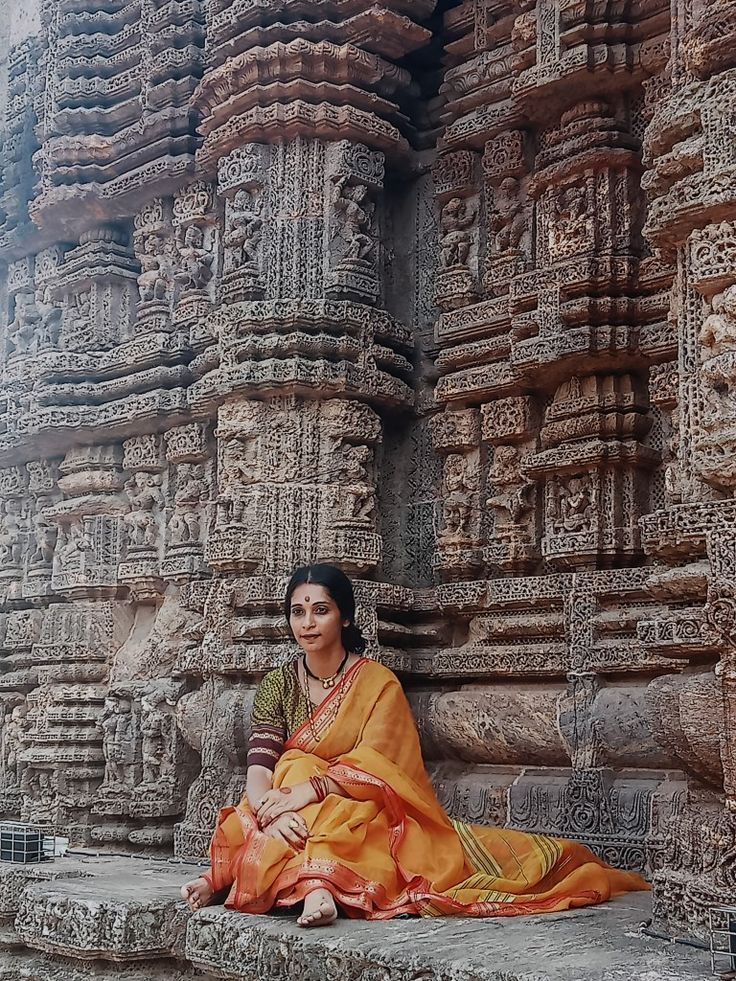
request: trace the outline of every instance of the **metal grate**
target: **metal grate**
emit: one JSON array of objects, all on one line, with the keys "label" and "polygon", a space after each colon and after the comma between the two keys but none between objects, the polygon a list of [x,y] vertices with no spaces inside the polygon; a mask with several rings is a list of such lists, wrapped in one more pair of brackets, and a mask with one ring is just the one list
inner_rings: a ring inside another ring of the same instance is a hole
[{"label": "metal grate", "polygon": [[55,851],[55,837],[40,827],[20,822],[7,822],[0,822],[0,861],[24,864],[36,863],[53,859]]},{"label": "metal grate", "polygon": [[709,926],[711,961],[712,970],[714,975],[722,979],[736,979],[736,906],[718,906],[709,908]]}]

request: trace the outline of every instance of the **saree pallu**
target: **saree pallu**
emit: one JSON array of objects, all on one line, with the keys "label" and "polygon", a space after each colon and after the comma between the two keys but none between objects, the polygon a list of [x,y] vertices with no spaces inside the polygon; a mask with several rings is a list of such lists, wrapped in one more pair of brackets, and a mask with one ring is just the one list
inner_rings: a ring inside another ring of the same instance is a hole
[{"label": "saree pallu", "polygon": [[407,700],[395,674],[376,662],[361,658],[346,675],[342,701],[336,714],[338,690],[334,688],[309,721],[291,735],[274,771],[273,788],[294,786],[316,775],[327,775],[339,784],[346,796],[332,795],[301,810],[310,832],[303,850],[298,851],[261,833],[247,800],[221,811],[210,848],[211,872],[207,875],[216,891],[230,886],[226,907],[256,914],[298,903],[314,888],[327,888],[348,916],[382,920],[402,914],[484,916],[513,915],[558,911],[594,904],[628,891],[649,888],[639,874],[612,869],[581,843],[511,830],[470,825],[450,819],[439,804],[423,764],[416,726]]}]

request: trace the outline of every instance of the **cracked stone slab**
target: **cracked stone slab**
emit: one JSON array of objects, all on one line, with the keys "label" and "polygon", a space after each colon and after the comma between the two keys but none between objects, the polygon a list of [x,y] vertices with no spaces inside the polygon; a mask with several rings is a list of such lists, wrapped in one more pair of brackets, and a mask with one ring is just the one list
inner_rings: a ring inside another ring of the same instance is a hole
[{"label": "cracked stone slab", "polygon": [[23,864],[0,862],[0,918],[14,917],[19,908],[24,891],[30,884],[64,878],[78,877],[86,873],[74,860],[31,864]]},{"label": "cracked stone slab", "polygon": [[187,932],[186,955],[193,964],[221,979],[259,978],[270,981],[324,981],[324,977],[336,977],[344,981],[703,981],[710,973],[709,956],[703,952],[639,935],[638,926],[649,917],[649,895],[626,896],[612,903],[562,914],[527,917],[475,919],[396,919],[385,923],[340,919],[334,926],[307,931],[296,926],[292,919],[245,915],[211,907],[193,915]]},{"label": "cracked stone slab", "polygon": [[106,861],[89,861],[86,866],[89,877],[82,880],[60,880],[32,885],[24,891],[16,921],[16,931],[29,948],[81,960],[100,959],[121,962],[183,956],[186,927],[191,915],[179,898],[180,885],[194,874],[192,867],[163,862],[138,860]]}]

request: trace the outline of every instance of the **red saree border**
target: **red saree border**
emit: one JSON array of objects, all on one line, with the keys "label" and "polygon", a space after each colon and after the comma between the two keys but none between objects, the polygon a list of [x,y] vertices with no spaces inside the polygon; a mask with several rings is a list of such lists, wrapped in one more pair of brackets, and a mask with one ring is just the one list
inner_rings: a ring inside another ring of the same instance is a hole
[{"label": "red saree border", "polygon": [[[255,860],[257,865],[261,857],[267,841],[266,836],[260,834],[255,817],[248,811],[239,806],[224,808],[219,814],[215,830],[212,837],[209,850],[211,867],[209,875],[214,890],[216,891],[233,885],[237,880],[236,870],[242,866],[246,858]],[[233,814],[237,815],[243,835],[243,844],[239,846],[235,860],[231,858],[231,847],[222,826],[225,820]]]},{"label": "red saree border", "polygon": [[[336,685],[315,710],[314,715],[309,717],[297,730],[289,736],[284,745],[285,750],[296,749],[307,751],[305,747],[314,744],[311,734],[312,727],[321,732],[320,716],[325,712],[340,690],[340,686]],[[342,683],[343,698],[347,695],[354,681],[358,669],[370,659],[361,656],[345,674]]]},{"label": "red saree border", "polygon": [[330,868],[318,868],[319,863],[286,870],[279,874],[266,892],[250,903],[239,901],[240,892],[233,889],[225,904],[227,908],[254,914],[264,913],[275,907],[290,907],[304,900],[307,894],[317,888],[327,888],[349,917],[376,920],[390,919],[402,914],[409,914],[425,916],[452,915],[473,917],[526,915],[594,904],[601,901],[601,894],[595,890],[586,890],[566,897],[567,903],[560,906],[562,896],[554,896],[534,901],[517,902],[480,901],[466,905],[443,894],[432,892],[428,880],[416,877],[415,884],[404,889],[394,901],[390,900],[383,885],[377,882],[368,880],[340,863],[329,862]]},{"label": "red saree border", "polygon": [[[500,916],[521,915],[549,911],[559,904],[561,896],[552,897],[544,900],[497,902],[493,901],[468,903],[462,903],[442,893],[433,892],[429,881],[425,877],[413,875],[402,865],[398,855],[398,849],[406,834],[405,810],[401,805],[401,799],[385,781],[356,767],[338,764],[328,768],[327,774],[341,786],[366,785],[379,787],[385,796],[389,821],[389,846],[392,857],[401,874],[409,884],[393,902],[387,900],[368,916],[372,919],[389,918],[404,913],[431,915]],[[603,897],[598,890],[584,890],[566,897],[571,905],[590,905],[601,901]],[[430,907],[437,907],[437,912],[433,913]],[[342,903],[347,900],[336,896]]]},{"label": "red saree border", "polygon": [[[544,899],[519,901],[482,901],[463,903],[445,894],[434,892],[426,877],[410,874],[399,860],[398,849],[406,834],[406,820],[400,797],[381,779],[352,766],[337,764],[329,769],[329,774],[342,786],[367,785],[379,788],[384,796],[389,823],[389,846],[393,860],[408,885],[391,901],[381,883],[368,880],[339,862],[314,860],[280,872],[265,892],[255,898],[257,871],[269,839],[259,830],[254,815],[241,807],[227,808],[223,811],[211,843],[211,873],[207,875],[215,890],[232,886],[224,906],[248,913],[264,913],[276,906],[288,907],[301,902],[308,893],[317,888],[327,888],[349,916],[377,920],[389,919],[401,914],[430,915],[462,915],[472,917],[523,915],[590,905],[601,901],[603,897],[598,890],[583,890],[565,897],[553,896]],[[232,861],[227,839],[221,827],[221,819],[236,813],[243,833],[243,842]]]}]

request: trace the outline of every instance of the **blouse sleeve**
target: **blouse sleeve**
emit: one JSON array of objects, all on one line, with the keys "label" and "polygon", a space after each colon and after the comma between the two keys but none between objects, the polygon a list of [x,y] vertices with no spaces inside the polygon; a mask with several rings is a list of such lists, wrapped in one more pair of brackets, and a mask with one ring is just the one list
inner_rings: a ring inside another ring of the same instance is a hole
[{"label": "blouse sleeve", "polygon": [[283,752],[286,738],[286,729],[283,700],[283,680],[281,671],[277,670],[271,672],[263,678],[256,691],[251,716],[251,733],[248,747],[247,766],[258,765],[273,771]]}]

